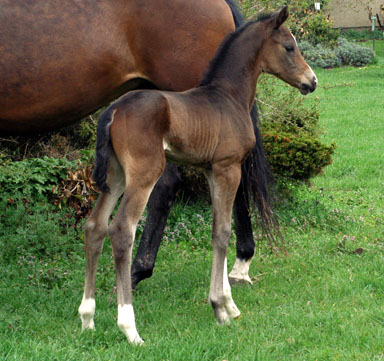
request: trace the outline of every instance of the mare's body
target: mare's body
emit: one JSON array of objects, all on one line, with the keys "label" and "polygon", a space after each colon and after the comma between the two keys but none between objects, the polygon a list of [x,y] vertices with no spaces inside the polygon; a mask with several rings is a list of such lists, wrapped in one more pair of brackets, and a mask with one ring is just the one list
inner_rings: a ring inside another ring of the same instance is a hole
[{"label": "mare's body", "polygon": [[192,1],[180,0],[88,0],[70,1],[52,0],[46,1],[0,0],[0,80],[0,133],[25,134],[56,129],[76,121],[98,109],[127,91],[139,87],[142,80],[148,81],[156,88],[180,91],[195,86],[217,46],[226,34],[234,29],[234,20],[229,7],[224,0],[196,0]]},{"label": "mare's body", "polygon": [[[197,85],[205,68],[221,40],[241,22],[241,17],[232,0],[159,0],[38,0],[34,1],[16,0],[0,0],[0,134],[28,134],[60,128],[82,118],[130,90],[144,88],[152,88],[179,91],[191,88]],[[161,238],[171,206],[180,183],[180,175],[176,167],[169,164],[155,188],[148,205],[148,215],[140,246],[133,266],[132,281],[134,286],[142,279],[151,276]],[[254,252],[254,243],[248,209],[248,187],[252,188],[258,199],[261,213],[268,210],[266,159],[259,141],[246,165],[255,174],[255,180],[249,181],[245,171],[235,206],[235,215],[238,256],[233,278],[250,282],[248,274],[249,264]],[[256,124],[256,112],[254,108],[253,116],[256,138],[261,139]]]},{"label": "mare's body", "polygon": [[[82,321],[83,329],[94,328],[93,316],[95,309],[95,279],[97,260],[107,231],[111,239],[116,269],[118,308],[118,325],[131,343],[142,343],[135,324],[132,300],[131,274],[130,270],[135,231],[152,189],[164,170],[167,158],[202,168],[209,182],[212,204],[213,221],[212,230],[213,260],[209,299],[219,323],[224,324],[241,315],[232,298],[227,272],[226,252],[230,234],[232,208],[241,177],[241,165],[253,148],[256,140],[249,112],[252,106],[258,77],[263,72],[273,74],[300,90],[304,94],[314,91],[317,84],[316,76],[304,60],[291,33],[282,25],[289,15],[285,7],[276,13],[247,24],[231,35],[223,42],[207,70],[199,87],[180,93],[152,90],[146,90],[129,93],[108,108],[100,118],[98,127],[97,156],[94,178],[102,191],[95,208],[86,224],[86,235],[87,269],[83,299],[79,311]],[[115,217],[108,227],[108,220],[117,200],[124,194]]]}]

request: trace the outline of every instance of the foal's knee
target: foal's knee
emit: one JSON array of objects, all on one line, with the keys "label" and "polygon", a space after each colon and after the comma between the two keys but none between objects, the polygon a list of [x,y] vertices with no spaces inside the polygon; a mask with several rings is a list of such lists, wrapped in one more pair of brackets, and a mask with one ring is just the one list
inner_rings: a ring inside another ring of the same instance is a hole
[{"label": "foal's knee", "polygon": [[95,253],[100,253],[103,243],[104,238],[107,232],[107,228],[108,228],[107,224],[99,223],[92,219],[88,219],[84,226],[85,238],[85,242],[87,249],[91,250]]},{"label": "foal's knee", "polygon": [[129,252],[133,245],[133,234],[129,231],[128,226],[124,225],[120,223],[112,223],[109,228],[108,231],[111,241],[113,250],[114,258],[117,260],[121,260],[126,258]]},{"label": "foal's knee", "polygon": [[99,234],[105,236],[108,228],[108,225],[103,223],[97,222],[91,218],[87,220],[84,226],[84,230],[86,234]]}]

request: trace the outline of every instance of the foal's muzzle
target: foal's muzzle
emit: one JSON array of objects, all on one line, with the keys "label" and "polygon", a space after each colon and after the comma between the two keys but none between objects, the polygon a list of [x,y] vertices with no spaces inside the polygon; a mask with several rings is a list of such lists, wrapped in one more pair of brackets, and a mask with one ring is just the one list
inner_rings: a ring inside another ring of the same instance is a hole
[{"label": "foal's muzzle", "polygon": [[316,89],[317,85],[317,79],[315,75],[310,82],[311,83],[303,83],[301,84],[299,89],[302,94],[305,95],[306,95],[313,92]]}]

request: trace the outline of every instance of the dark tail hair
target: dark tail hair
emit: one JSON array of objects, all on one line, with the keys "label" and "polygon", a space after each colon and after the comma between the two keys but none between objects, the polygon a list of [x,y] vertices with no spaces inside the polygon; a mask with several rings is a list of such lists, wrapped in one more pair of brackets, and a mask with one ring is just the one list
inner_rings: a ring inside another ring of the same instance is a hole
[{"label": "dark tail hair", "polygon": [[115,110],[111,107],[110,107],[102,113],[99,119],[97,129],[96,154],[96,163],[92,174],[92,178],[95,182],[100,190],[100,191],[104,193],[109,192],[109,188],[106,182],[107,176],[110,160],[111,142],[110,137],[110,127],[112,123]]},{"label": "dark tail hair", "polygon": [[242,15],[238,6],[234,0],[225,0],[229,7],[230,7],[234,20],[236,29],[240,27],[244,22],[244,19]]},{"label": "dark tail hair", "polygon": [[[262,144],[261,136],[258,125],[258,114],[255,102],[251,111],[251,116],[256,140],[256,144],[242,166],[242,175],[243,189],[249,192],[251,197],[246,196],[246,199],[251,199],[253,207],[257,208],[263,230],[272,248],[277,243],[274,235],[276,234],[283,244],[283,239],[280,232],[277,220],[272,211],[269,190],[269,186],[273,184],[274,180]],[[232,12],[236,28],[238,28],[244,23],[244,19],[237,5],[234,0],[225,0]]]},{"label": "dark tail hair", "polygon": [[[284,248],[284,240],[280,232],[278,221],[271,208],[270,188],[274,183],[274,179],[270,169],[266,155],[263,148],[261,136],[258,126],[258,114],[255,102],[251,111],[251,117],[256,138],[256,144],[242,166],[242,181],[246,190],[250,193],[253,207],[257,208],[261,221],[262,228],[271,248],[280,247]],[[278,240],[274,237],[277,236]]]}]

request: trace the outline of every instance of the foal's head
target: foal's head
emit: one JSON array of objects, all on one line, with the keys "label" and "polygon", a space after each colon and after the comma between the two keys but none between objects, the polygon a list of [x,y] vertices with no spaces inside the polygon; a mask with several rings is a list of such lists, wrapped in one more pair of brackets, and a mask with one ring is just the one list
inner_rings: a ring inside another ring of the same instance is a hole
[{"label": "foal's head", "polygon": [[314,91],[317,85],[317,78],[310,66],[306,63],[299,50],[295,38],[287,28],[283,24],[289,16],[288,9],[286,6],[275,13],[260,20],[264,25],[264,32],[266,36],[260,52],[260,63],[262,71],[276,76],[291,85],[299,89],[301,93],[305,95]]}]

